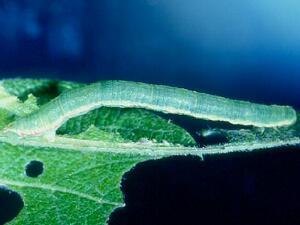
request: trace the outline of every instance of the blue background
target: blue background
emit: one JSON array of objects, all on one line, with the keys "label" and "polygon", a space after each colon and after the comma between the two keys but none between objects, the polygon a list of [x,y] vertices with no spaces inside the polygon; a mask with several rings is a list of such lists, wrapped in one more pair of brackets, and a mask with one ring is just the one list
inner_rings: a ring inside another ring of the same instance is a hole
[{"label": "blue background", "polygon": [[271,0],[228,0],[224,1],[214,0],[207,1],[201,0],[88,0],[61,0],[51,1],[45,0],[33,1],[1,0],[0,5],[0,73],[2,77],[21,76],[47,77],[88,82],[104,79],[121,79],[173,85],[229,97],[267,103],[287,104],[299,107],[300,55],[300,2],[296,0],[277,1]]}]

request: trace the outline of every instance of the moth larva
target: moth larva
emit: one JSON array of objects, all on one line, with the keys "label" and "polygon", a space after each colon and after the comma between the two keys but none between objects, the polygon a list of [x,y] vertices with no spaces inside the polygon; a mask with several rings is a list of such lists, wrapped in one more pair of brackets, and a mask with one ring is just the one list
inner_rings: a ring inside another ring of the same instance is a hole
[{"label": "moth larva", "polygon": [[293,124],[296,120],[296,113],[294,109],[288,106],[268,105],[257,104],[238,100],[233,100],[222,97],[201,93],[180,88],[158,85],[154,85],[135,82],[123,81],[104,81],[93,84],[61,93],[62,94],[43,106],[37,111],[27,116],[16,120],[7,130],[17,133],[19,136],[36,135],[46,135],[50,133],[54,135],[56,130],[68,119],[85,113],[101,106],[114,107],[120,107],[143,108],[151,110],[174,114],[185,115],[200,119],[219,121],[225,121],[232,124],[249,125],[260,127],[274,127],[287,126]]}]

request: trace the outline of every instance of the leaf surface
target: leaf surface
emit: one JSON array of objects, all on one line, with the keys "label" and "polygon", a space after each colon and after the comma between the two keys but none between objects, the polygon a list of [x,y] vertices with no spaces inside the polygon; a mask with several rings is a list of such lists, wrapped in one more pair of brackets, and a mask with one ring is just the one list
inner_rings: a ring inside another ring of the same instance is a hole
[{"label": "leaf surface", "polygon": [[[211,134],[223,135],[228,141],[224,143],[213,143],[200,148],[196,147],[196,142],[186,130],[159,116],[149,111],[138,109],[103,108],[94,110],[84,115],[73,118],[68,121],[58,130],[54,140],[49,140],[42,137],[30,137],[22,138],[5,133],[5,127],[17,118],[29,114],[62,92],[84,86],[83,84],[61,81],[19,79],[15,80],[4,80],[0,86],[0,130],[0,181],[0,185],[4,185],[20,194],[23,199],[25,205],[21,212],[10,224],[29,224],[33,225],[47,222],[47,224],[105,224],[110,214],[115,208],[123,206],[123,198],[119,187],[123,174],[140,162],[151,159],[158,159],[166,156],[191,154],[201,156],[208,154],[225,153],[239,151],[247,151],[293,144],[300,144],[300,121],[290,127],[260,130],[253,128],[233,129],[215,128]],[[43,163],[44,170],[40,176],[34,178],[26,175],[26,166],[33,160],[37,160]]]},{"label": "leaf surface", "polygon": [[[0,146],[0,161],[1,165],[0,176],[0,183],[21,194],[26,206],[11,224],[41,224],[45,220],[49,224],[104,224],[112,211],[114,209],[123,205],[122,197],[119,185],[122,175],[138,162],[146,160],[153,157],[138,155],[105,153],[85,152],[54,148],[39,148],[14,146],[2,143]],[[44,173],[35,179],[25,175],[25,166],[32,160],[37,160],[43,163],[44,167]]]}]

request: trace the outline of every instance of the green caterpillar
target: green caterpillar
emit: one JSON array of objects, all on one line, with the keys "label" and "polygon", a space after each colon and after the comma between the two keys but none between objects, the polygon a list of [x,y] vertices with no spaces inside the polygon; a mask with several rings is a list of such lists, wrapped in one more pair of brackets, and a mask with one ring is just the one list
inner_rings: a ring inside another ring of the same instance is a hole
[{"label": "green caterpillar", "polygon": [[295,110],[290,106],[266,105],[258,104],[237,100],[233,100],[222,97],[201,93],[180,88],[158,85],[145,84],[137,82],[121,81],[104,81],[64,92],[62,94],[43,106],[37,111],[12,123],[6,130],[17,133],[20,136],[30,136],[55,135],[55,131],[66,121],[70,118],[84,114],[91,110],[104,106],[111,107],[120,107],[143,108],[160,112],[190,116],[199,119],[218,121],[225,121],[232,124],[249,125],[260,127],[274,127],[287,126],[295,123],[297,118]]}]

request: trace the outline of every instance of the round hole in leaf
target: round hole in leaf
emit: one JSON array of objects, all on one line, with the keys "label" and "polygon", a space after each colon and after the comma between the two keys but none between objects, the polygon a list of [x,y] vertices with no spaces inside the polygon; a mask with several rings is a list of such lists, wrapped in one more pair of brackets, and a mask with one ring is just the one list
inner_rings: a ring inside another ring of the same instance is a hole
[{"label": "round hole in leaf", "polygon": [[24,203],[21,196],[16,192],[7,188],[8,187],[2,186],[0,184],[0,224],[3,224],[13,219],[17,216],[24,206]]},{"label": "round hole in leaf", "polygon": [[43,173],[44,168],[43,166],[43,162],[37,160],[33,160],[31,161],[27,164],[25,168],[25,172],[28,177],[37,177]]}]

